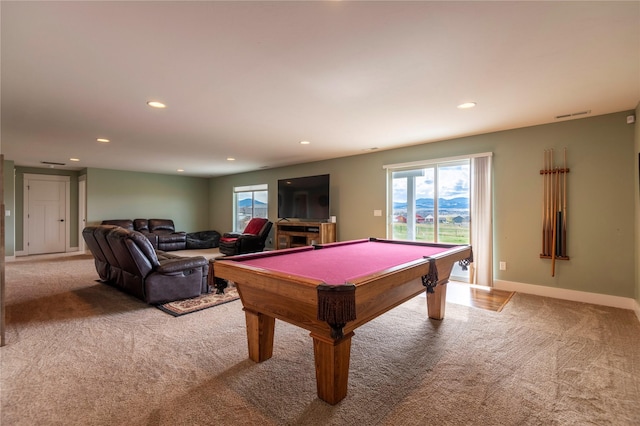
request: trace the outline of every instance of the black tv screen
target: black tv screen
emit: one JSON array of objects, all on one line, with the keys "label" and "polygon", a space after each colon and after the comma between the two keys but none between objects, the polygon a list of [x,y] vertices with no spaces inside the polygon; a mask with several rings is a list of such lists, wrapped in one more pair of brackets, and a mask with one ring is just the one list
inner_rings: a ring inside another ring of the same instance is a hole
[{"label": "black tv screen", "polygon": [[299,219],[306,219],[327,220],[330,215],[329,205],[330,175],[326,174],[324,175],[310,176],[278,180],[278,217],[284,219],[294,218]]}]

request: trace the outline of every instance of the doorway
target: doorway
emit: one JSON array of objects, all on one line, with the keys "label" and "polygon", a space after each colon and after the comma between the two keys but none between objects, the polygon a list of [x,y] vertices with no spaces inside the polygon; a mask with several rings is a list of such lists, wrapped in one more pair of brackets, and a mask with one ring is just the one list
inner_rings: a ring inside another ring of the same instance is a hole
[{"label": "doorway", "polygon": [[27,255],[65,252],[68,244],[69,230],[70,203],[69,198],[70,178],[67,176],[24,174],[24,227],[23,250]]}]

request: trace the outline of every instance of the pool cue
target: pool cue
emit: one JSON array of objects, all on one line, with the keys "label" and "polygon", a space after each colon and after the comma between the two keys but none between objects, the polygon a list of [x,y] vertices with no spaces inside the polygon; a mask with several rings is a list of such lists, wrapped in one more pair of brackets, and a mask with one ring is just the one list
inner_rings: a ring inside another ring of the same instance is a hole
[{"label": "pool cue", "polygon": [[549,150],[548,152],[546,174],[547,172],[547,184],[548,188],[547,193],[547,234],[546,251],[546,255],[551,256],[550,249],[552,239],[552,214],[553,202],[552,204],[553,196],[553,174],[551,173],[552,169],[552,150]]},{"label": "pool cue", "polygon": [[558,172],[558,210],[556,213],[555,219],[557,222],[557,233],[556,244],[554,248],[555,250],[556,257],[561,256],[562,248],[561,249],[562,241],[562,235],[563,229],[562,225],[563,221],[563,212],[561,209],[561,196],[562,190],[560,178],[560,172]]},{"label": "pool cue", "polygon": [[553,224],[552,224],[553,204],[553,149],[550,149],[548,154],[547,161],[547,172],[548,180],[547,184],[548,188],[547,195],[547,248],[546,255],[551,257],[551,245],[553,241]]},{"label": "pool cue", "polygon": [[556,212],[554,216],[554,220],[556,221],[556,243],[553,248],[555,252],[556,257],[559,257],[561,254],[562,248],[561,250],[562,240],[561,236],[562,234],[562,220],[563,216],[562,203],[562,182],[560,178],[563,169],[556,168],[557,188],[557,207]]},{"label": "pool cue", "polygon": [[[555,219],[553,225],[552,242],[552,251],[551,255],[552,263],[551,276],[554,277],[555,275],[555,270],[556,252],[555,248],[557,236],[557,222]],[[555,218],[555,213],[558,208],[558,199],[557,195],[559,182],[559,177],[558,173],[554,173],[554,177],[556,190],[555,190],[553,203],[554,217]]]},{"label": "pool cue", "polygon": [[563,183],[563,215],[562,238],[562,243],[561,248],[562,246],[561,256],[566,258],[566,228],[567,214],[566,210],[567,190],[567,186],[566,182],[567,176],[566,148],[566,147],[564,149],[564,160]]},{"label": "pool cue", "polygon": [[544,232],[544,244],[543,255],[547,256],[548,238],[548,193],[549,189],[547,163],[548,165],[548,150],[545,150],[544,157],[544,171],[543,169],[544,176],[544,226],[543,224]]},{"label": "pool cue", "polygon": [[544,150],[543,155],[543,167],[542,171],[543,175],[543,192],[542,215],[542,249],[541,254],[546,256],[546,246],[547,224],[546,211],[547,185],[546,164],[547,156],[547,152],[548,151]]},{"label": "pool cue", "polygon": [[544,171],[545,187],[545,217],[544,230],[545,234],[544,238],[545,244],[543,253],[545,256],[549,254],[548,251],[549,241],[549,202],[550,198],[549,196],[549,192],[551,188],[550,183],[548,170],[549,166],[549,152],[547,149],[545,152],[545,167]]}]

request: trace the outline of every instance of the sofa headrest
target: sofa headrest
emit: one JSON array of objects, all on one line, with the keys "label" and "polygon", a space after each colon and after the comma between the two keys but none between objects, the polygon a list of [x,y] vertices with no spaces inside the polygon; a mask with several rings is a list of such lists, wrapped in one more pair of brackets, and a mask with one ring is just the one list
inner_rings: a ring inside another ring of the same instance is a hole
[{"label": "sofa headrest", "polygon": [[102,221],[102,225],[113,225],[121,227],[130,230],[134,230],[133,221],[129,219],[117,219],[113,220],[104,220]]},{"label": "sofa headrest", "polygon": [[99,245],[94,234],[94,233],[98,227],[96,226],[86,226],[82,232],[82,236],[89,249],[93,253],[94,258],[98,259],[102,261],[106,261],[105,257],[102,250]]},{"label": "sofa headrest", "polygon": [[131,231],[121,228],[115,228],[108,233],[107,237],[110,246],[122,269],[134,274],[139,274],[144,277],[154,266],[160,265],[159,264],[154,248],[146,237],[138,231]]},{"label": "sofa headrest", "polygon": [[173,220],[167,219],[149,219],[148,223],[150,232],[162,230],[174,232],[175,228]]},{"label": "sofa headrest", "polygon": [[143,231],[149,231],[149,227],[147,219],[134,219],[133,224],[134,226],[134,230],[142,232]]}]

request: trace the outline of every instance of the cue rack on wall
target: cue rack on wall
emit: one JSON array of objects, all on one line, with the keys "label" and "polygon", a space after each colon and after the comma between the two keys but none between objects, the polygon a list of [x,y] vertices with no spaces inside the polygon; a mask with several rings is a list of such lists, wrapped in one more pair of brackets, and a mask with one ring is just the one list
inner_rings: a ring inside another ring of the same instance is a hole
[{"label": "cue rack on wall", "polygon": [[567,253],[567,175],[570,171],[567,167],[567,151],[564,147],[562,168],[554,166],[554,149],[544,150],[543,169],[539,171],[543,178],[542,226],[542,250],[539,258],[552,259],[551,276],[555,276],[555,260],[569,260]]}]

